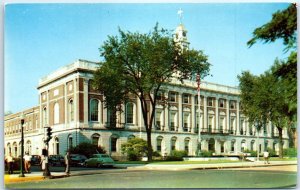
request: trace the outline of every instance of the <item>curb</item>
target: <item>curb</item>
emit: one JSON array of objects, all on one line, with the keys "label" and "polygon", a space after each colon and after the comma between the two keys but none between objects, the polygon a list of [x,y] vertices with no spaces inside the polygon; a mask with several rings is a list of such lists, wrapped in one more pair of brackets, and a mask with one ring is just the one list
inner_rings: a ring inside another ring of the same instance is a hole
[{"label": "curb", "polygon": [[27,181],[25,182],[30,181],[38,181],[43,180],[46,178],[43,176],[32,176],[28,177],[30,176],[26,177],[15,177],[7,175],[5,175],[4,178],[4,182],[5,184],[10,183],[23,182]]},{"label": "curb", "polygon": [[43,176],[28,176],[22,177],[6,175],[4,177],[4,182],[5,184],[21,182],[38,181],[44,180],[47,179],[54,179],[68,177],[67,175],[55,175],[47,177]]}]

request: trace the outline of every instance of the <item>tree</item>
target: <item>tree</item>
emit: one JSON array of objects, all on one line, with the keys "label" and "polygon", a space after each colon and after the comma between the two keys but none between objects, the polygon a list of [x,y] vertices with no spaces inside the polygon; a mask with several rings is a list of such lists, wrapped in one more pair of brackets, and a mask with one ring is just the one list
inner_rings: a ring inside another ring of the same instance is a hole
[{"label": "tree", "polygon": [[273,42],[278,39],[281,38],[285,41],[282,42],[287,46],[287,49],[294,48],[292,49],[296,48],[296,43],[297,43],[296,39],[297,21],[297,11],[296,4],[290,4],[290,5],[287,9],[280,11],[278,11],[272,15],[272,20],[269,22],[260,27],[256,28],[253,33],[253,38],[246,43],[250,46],[250,47],[255,44],[257,40],[261,40],[265,43]]},{"label": "tree", "polygon": [[[203,79],[208,73],[210,64],[207,61],[207,56],[201,51],[185,49],[181,49],[179,45],[175,43],[169,31],[164,29],[159,29],[157,24],[152,31],[146,34],[135,33],[129,32],[125,32],[119,29],[119,36],[109,36],[100,49],[100,53],[104,60],[99,69],[94,75],[95,82],[94,84],[97,89],[102,92],[106,98],[105,101],[106,106],[116,106],[125,102],[129,95],[137,96],[141,104],[141,108],[147,135],[148,159],[150,162],[152,159],[152,149],[151,138],[152,128],[158,94],[162,86],[170,82],[172,78],[176,78],[182,81],[193,77],[196,73],[200,73]],[[112,102],[108,101],[110,97],[115,100]],[[107,82],[107,84],[102,83]]]},{"label": "tree", "polygon": [[250,125],[252,124],[259,130],[266,125],[269,121],[278,129],[279,135],[279,157],[283,157],[283,147],[282,134],[283,128],[288,128],[290,124],[289,121],[290,116],[289,113],[289,101],[285,98],[287,89],[286,86],[286,81],[277,79],[273,72],[279,66],[277,62],[275,62],[274,66],[269,70],[259,76],[252,75],[248,72],[243,72],[241,76],[238,76],[240,83],[241,97],[241,101],[243,105],[243,110],[245,114],[248,118]]},{"label": "tree", "polygon": [[129,140],[127,140],[129,141],[121,145],[121,148],[122,154],[126,154],[128,159],[128,160],[133,161],[141,160],[142,156],[146,155],[147,153],[147,143],[144,139],[138,138],[133,138]]},{"label": "tree", "polygon": [[[286,61],[280,60],[275,60],[275,64],[271,70],[272,74],[276,79],[278,85],[275,86],[280,87],[281,91],[280,92],[284,101],[281,105],[286,108],[281,110],[281,114],[286,118],[281,125],[285,125],[288,129],[294,142],[293,144],[296,146],[296,132],[297,110],[297,51],[296,53],[297,45],[297,12],[296,3],[294,3],[289,5],[289,7],[282,11],[278,11],[272,15],[272,20],[262,26],[255,29],[253,33],[253,38],[248,41],[247,43],[250,48],[253,45],[259,40],[263,41],[265,43],[273,42],[279,39],[283,39],[283,42],[285,46],[285,52],[290,51],[290,55]],[[286,126],[284,123],[288,123]]]}]

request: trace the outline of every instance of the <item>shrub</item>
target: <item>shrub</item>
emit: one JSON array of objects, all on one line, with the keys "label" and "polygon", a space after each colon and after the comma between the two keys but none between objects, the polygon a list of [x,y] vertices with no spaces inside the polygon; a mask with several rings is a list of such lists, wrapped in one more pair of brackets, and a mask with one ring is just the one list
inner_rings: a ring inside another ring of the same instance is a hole
[{"label": "shrub", "polygon": [[147,141],[143,140],[145,139],[137,138],[133,138],[129,140],[127,140],[129,141],[121,145],[121,148],[122,154],[127,154],[127,159],[131,161],[136,161],[141,160],[142,156],[146,155],[148,151],[147,146]]},{"label": "shrub", "polygon": [[212,151],[208,151],[204,150],[202,151],[201,152],[201,157],[211,157],[213,152]]},{"label": "shrub", "polygon": [[269,157],[273,157],[276,156],[276,151],[274,149],[268,148],[267,149],[268,153],[269,151]]},{"label": "shrub", "polygon": [[295,148],[287,148],[289,149],[285,149],[284,148],[283,153],[284,156],[293,157],[297,157],[297,149]]},{"label": "shrub", "polygon": [[161,153],[157,151],[154,151],[152,156],[157,157],[161,157]]},{"label": "shrub", "polygon": [[97,146],[92,144],[88,142],[83,142],[79,144],[75,147],[70,148],[69,150],[71,154],[80,154],[84,155],[89,158],[90,157],[94,154],[101,153],[106,153],[105,149],[100,146]]},{"label": "shrub", "polygon": [[244,152],[245,153],[250,153],[251,158],[252,157],[256,157],[257,155],[257,151],[251,150],[246,149]]},{"label": "shrub", "polygon": [[187,156],[187,152],[186,151],[182,151],[175,150],[171,151],[171,152],[169,156],[167,156],[166,160],[169,161],[182,161],[184,156]]}]

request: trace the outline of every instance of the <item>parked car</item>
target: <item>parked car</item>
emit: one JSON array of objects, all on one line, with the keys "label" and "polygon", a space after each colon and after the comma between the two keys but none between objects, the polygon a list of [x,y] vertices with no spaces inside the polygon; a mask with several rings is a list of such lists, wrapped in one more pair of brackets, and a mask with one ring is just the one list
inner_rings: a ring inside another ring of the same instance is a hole
[{"label": "parked car", "polygon": [[40,165],[41,163],[41,156],[39,155],[32,155],[31,162],[32,165]]},{"label": "parked car", "polygon": [[101,167],[108,166],[113,167],[114,165],[114,161],[109,155],[105,154],[93,154],[92,157],[84,161],[84,166],[87,167]]},{"label": "parked car", "polygon": [[80,163],[84,163],[84,161],[88,158],[84,155],[78,154],[71,154],[70,157],[71,161],[71,165],[74,166],[78,166],[83,165]]},{"label": "parked car", "polygon": [[52,166],[64,166],[65,164],[64,157],[61,155],[49,155],[48,160],[49,158],[49,164]]}]

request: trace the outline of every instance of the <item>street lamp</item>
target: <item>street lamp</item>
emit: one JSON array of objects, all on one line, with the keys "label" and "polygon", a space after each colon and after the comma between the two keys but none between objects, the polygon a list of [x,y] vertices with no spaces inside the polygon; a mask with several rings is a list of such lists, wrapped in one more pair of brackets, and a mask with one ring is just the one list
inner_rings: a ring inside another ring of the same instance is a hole
[{"label": "street lamp", "polygon": [[24,121],[24,116],[23,112],[20,116],[21,122],[21,151],[20,166],[20,173],[19,177],[25,177],[24,172],[24,159],[23,161],[24,153],[24,133],[23,128],[25,119]]}]

